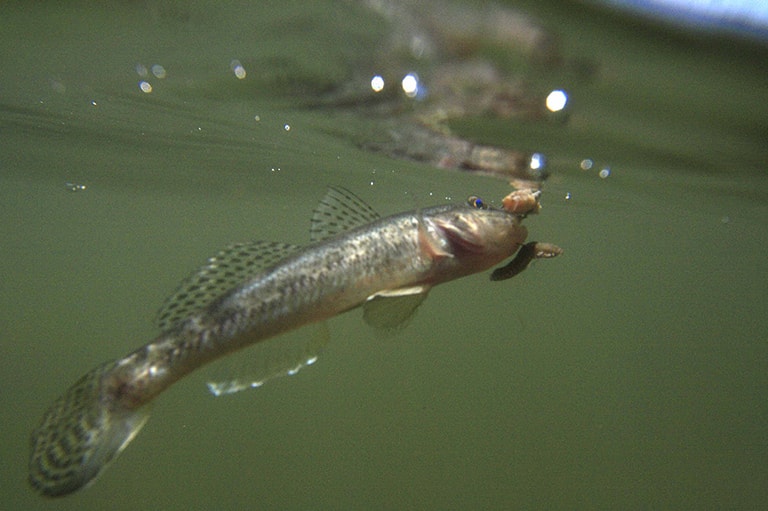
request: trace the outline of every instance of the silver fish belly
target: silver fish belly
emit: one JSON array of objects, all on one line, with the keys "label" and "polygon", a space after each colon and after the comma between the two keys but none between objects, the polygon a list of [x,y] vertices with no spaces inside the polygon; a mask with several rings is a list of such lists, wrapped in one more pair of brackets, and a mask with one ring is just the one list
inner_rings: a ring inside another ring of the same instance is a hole
[{"label": "silver fish belly", "polygon": [[[197,310],[181,309],[159,337],[123,358],[100,365],[82,377],[50,407],[32,436],[29,481],[36,490],[46,496],[63,496],[90,484],[136,435],[148,418],[147,404],[176,381],[205,364],[244,347],[310,323],[317,322],[364,304],[371,323],[387,326],[387,319],[374,311],[378,301],[407,299],[414,309],[432,286],[487,269],[515,254],[528,235],[520,220],[525,216],[488,208],[478,203],[432,207],[380,219],[352,193],[339,188],[332,188],[313,216],[313,243],[261,270],[241,284],[231,288]],[[367,223],[356,227],[363,218]]]}]

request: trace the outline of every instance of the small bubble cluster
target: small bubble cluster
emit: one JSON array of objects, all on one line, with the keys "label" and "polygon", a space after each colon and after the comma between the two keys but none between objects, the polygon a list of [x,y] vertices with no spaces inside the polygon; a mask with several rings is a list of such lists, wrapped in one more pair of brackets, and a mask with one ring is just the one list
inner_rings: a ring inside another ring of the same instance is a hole
[{"label": "small bubble cluster", "polygon": [[138,63],[134,66],[134,70],[141,79],[138,83],[138,86],[141,91],[147,94],[152,93],[154,89],[152,84],[150,81],[153,77],[160,80],[167,78],[167,72],[163,65],[157,64],[152,64],[149,68],[143,64]]},{"label": "small bubble cluster", "polygon": [[[579,167],[584,171],[591,170],[595,167],[595,163],[592,159],[586,158],[579,163]],[[601,167],[597,172],[598,177],[605,179],[611,176],[612,172],[611,167],[606,165]]]}]

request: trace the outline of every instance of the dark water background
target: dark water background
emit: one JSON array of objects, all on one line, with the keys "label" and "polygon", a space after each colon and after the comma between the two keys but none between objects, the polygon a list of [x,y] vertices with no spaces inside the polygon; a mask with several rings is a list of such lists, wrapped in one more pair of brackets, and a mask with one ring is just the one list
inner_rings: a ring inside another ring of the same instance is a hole
[{"label": "dark water background", "polygon": [[[4,71],[0,77],[0,421],[2,425],[0,499],[3,509],[756,509],[768,502],[768,178],[768,79],[764,44],[679,33],[571,2],[519,2],[559,39],[570,67],[522,66],[519,72],[536,90],[564,87],[571,95],[567,116],[535,123],[471,118],[451,124],[456,131],[485,143],[545,153],[550,173],[541,215],[527,222],[534,238],[557,243],[567,251],[561,259],[540,263],[513,281],[492,284],[484,274],[436,288],[405,331],[383,339],[366,328],[356,311],[330,322],[333,340],[314,367],[249,393],[214,399],[194,376],[161,397],[145,430],[92,488],[61,501],[43,501],[26,486],[28,435],[49,403],[80,375],[99,362],[122,356],[155,336],[151,319],[162,300],[189,271],[232,240],[269,239],[299,243],[307,239],[308,217],[327,184],[347,185],[384,214],[478,194],[498,198],[509,190],[503,182],[363,152],[341,134],[355,126],[330,128],[327,113],[298,107],[296,91],[322,89],[344,77],[385,31],[379,20],[351,2],[217,2],[5,3],[0,43]],[[137,62],[148,68],[152,94],[140,92]],[[249,79],[238,81],[229,67],[236,58],[249,68]],[[166,78],[153,76],[151,65],[162,64]],[[585,172],[579,163],[589,157],[595,166]]]}]

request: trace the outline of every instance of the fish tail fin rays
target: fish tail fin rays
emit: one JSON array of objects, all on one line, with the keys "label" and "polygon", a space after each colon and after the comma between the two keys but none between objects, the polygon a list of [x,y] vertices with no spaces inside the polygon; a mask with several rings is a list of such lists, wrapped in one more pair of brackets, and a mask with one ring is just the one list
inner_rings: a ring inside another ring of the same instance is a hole
[{"label": "fish tail fin rays", "polygon": [[135,409],[129,409],[110,396],[104,385],[105,378],[115,367],[115,362],[109,362],[94,369],[82,377],[47,410],[39,426],[33,431],[31,438],[31,454],[29,466],[29,482],[34,489],[45,496],[54,497],[67,495],[88,485],[109,465],[138,433],[149,417],[149,404]]}]

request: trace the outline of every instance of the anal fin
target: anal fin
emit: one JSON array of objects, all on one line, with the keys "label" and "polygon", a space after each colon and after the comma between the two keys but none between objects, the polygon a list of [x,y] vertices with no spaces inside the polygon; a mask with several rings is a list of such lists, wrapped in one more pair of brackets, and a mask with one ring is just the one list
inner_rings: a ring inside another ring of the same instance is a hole
[{"label": "anal fin", "polygon": [[207,386],[209,391],[217,397],[259,387],[268,381],[281,376],[292,376],[305,367],[313,364],[330,339],[329,329],[323,321],[286,334],[260,342],[236,354],[217,362],[207,370],[208,377]]}]

